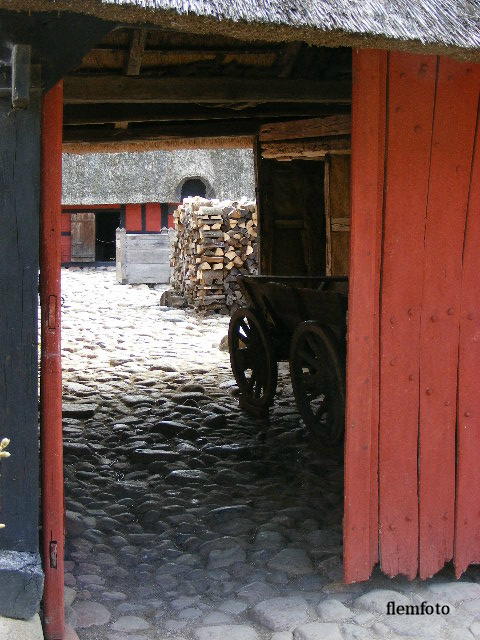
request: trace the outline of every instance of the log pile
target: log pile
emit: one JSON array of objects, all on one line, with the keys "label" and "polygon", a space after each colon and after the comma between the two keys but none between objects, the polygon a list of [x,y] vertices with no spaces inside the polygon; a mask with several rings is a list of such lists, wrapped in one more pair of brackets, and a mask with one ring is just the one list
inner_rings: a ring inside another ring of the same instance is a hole
[{"label": "log pile", "polygon": [[174,218],[176,234],[174,239],[171,262],[172,275],[171,284],[175,294],[182,296],[185,300],[186,304],[200,311],[210,311],[227,313],[244,303],[237,281],[238,275],[256,274],[258,262],[257,233],[257,215],[255,203],[247,200],[233,201],[208,200],[198,197],[191,197],[184,200],[174,213]]}]

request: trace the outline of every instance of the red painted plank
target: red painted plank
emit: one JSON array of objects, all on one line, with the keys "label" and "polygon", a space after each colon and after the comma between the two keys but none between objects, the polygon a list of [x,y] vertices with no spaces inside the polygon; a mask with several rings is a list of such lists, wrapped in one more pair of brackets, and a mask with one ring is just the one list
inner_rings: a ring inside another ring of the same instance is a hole
[{"label": "red painted plank", "polygon": [[453,555],[455,488],[455,447],[460,291],[465,224],[478,103],[478,85],[471,66],[442,56],[439,62],[432,147],[425,241],[425,268],[422,316],[421,320],[419,469],[420,577],[424,579],[436,573]]},{"label": "red painted plank", "polygon": [[161,228],[161,208],[159,203],[146,203],[146,231],[159,231]]},{"label": "red painted plank", "polygon": [[379,462],[380,503],[379,507],[381,563],[383,571],[390,576],[402,574],[414,579],[418,566],[418,517],[417,462],[419,396],[419,346],[423,269],[424,231],[427,200],[430,151],[436,72],[436,57],[391,52],[389,60],[389,88],[385,211],[381,299],[380,414]]},{"label": "red painted plank", "polygon": [[[463,573],[470,563],[480,563],[480,466],[478,462],[478,452],[480,448],[480,398],[478,376],[480,365],[480,194],[480,110],[477,116],[477,125],[474,156],[471,174],[469,199],[463,261],[460,322],[458,389],[457,448],[457,476],[454,559],[457,578]],[[473,66],[477,84],[476,90],[478,95],[480,91],[480,65]]]},{"label": "red painted plank", "polygon": [[142,229],[141,204],[127,204],[126,207],[126,224],[125,222],[126,231],[141,231]]},{"label": "red painted plank", "polygon": [[353,51],[352,158],[351,194],[352,198],[350,271],[349,282],[349,326],[348,341],[345,463],[344,564],[345,582],[354,582],[368,579],[378,558],[378,408],[379,352],[379,299],[381,243],[383,204],[386,105],[386,79],[387,53],[375,50]]},{"label": "red painted plank", "polygon": [[71,261],[71,236],[61,236],[61,262],[66,263]]},{"label": "red painted plank", "polygon": [[64,632],[64,521],[62,401],[61,340],[60,332],[61,312],[60,267],[61,249],[62,138],[63,102],[63,84],[59,83],[45,95],[43,102],[42,126],[41,205],[40,280],[41,319],[41,363],[40,398],[42,473],[42,545],[45,582],[43,603],[44,631],[47,640],[62,640]]},{"label": "red painted plank", "polygon": [[64,232],[70,232],[71,230],[71,214],[67,213],[62,213],[61,216],[61,231]]}]

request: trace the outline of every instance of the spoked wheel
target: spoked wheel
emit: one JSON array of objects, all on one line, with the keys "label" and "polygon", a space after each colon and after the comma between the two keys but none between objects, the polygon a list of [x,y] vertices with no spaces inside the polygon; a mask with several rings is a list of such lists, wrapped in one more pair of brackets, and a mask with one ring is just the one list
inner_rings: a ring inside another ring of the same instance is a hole
[{"label": "spoked wheel", "polygon": [[335,445],[342,441],[344,429],[344,413],[345,393],[344,370],[341,359],[334,344],[327,331],[313,321],[300,323],[292,337],[290,356],[290,371],[293,390],[298,410],[307,427],[314,436],[320,438],[325,445]]},{"label": "spoked wheel", "polygon": [[251,309],[245,307],[237,309],[233,314],[230,321],[228,337],[231,367],[240,392],[240,405],[246,410],[257,414],[266,410],[273,400],[277,385],[278,369],[270,339],[263,323]]}]

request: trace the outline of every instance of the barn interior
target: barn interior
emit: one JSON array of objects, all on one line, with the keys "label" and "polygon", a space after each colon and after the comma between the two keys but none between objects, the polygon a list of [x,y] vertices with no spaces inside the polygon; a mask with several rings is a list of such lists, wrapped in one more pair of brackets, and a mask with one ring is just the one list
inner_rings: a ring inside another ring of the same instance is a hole
[{"label": "barn interior", "polygon": [[[158,308],[158,290],[114,288],[101,271],[81,274],[70,271],[64,282],[64,418],[67,531],[66,563],[67,617],[81,639],[120,638],[122,633],[153,639],[155,630],[180,638],[202,627],[241,625],[244,640],[259,632],[265,637],[312,619],[311,607],[330,592],[346,609],[363,588],[342,585],[342,448],[310,436],[295,409],[287,363],[280,363],[277,397],[269,411],[255,417],[241,412],[228,358],[217,346],[227,331],[228,318],[200,318],[188,311]],[[124,25],[111,30],[64,79],[64,151],[75,153],[193,148],[251,148],[255,155],[261,275],[301,277],[348,276],[351,64],[351,49],[308,46],[299,42],[277,43],[200,35]],[[287,607],[290,619],[283,623],[276,607]],[[194,182],[185,185],[185,197],[202,186]],[[110,260],[104,247],[98,247],[96,259]],[[105,217],[105,239],[111,229]]]},{"label": "barn interior", "polygon": [[[64,150],[70,152],[115,151],[242,146],[255,149],[259,207],[262,221],[262,273],[282,275],[348,275],[350,109],[351,87],[351,49],[317,47],[298,42],[291,43],[249,42],[218,36],[209,37],[207,49],[203,36],[151,28],[139,29],[125,26],[114,29],[85,56],[81,64],[64,79]],[[184,185],[195,190],[199,185]]]}]

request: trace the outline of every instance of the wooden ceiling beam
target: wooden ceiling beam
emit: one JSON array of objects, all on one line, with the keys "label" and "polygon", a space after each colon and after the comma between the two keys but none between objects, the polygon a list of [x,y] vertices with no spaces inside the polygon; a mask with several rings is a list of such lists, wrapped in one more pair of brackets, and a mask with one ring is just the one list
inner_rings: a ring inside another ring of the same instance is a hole
[{"label": "wooden ceiling beam", "polygon": [[349,114],[328,116],[317,118],[313,118],[283,122],[268,123],[260,127],[259,138],[261,142],[265,142],[291,140],[331,136],[350,135],[351,131],[351,118]]},{"label": "wooden ceiling beam", "polygon": [[324,157],[328,154],[342,154],[350,152],[351,143],[350,136],[338,136],[334,137],[328,137],[311,140],[300,140],[276,142],[266,142],[261,144],[261,153],[263,158],[268,159],[278,159],[289,160],[297,158],[320,158]]},{"label": "wooden ceiling beam", "polygon": [[255,103],[282,102],[297,103],[349,103],[351,99],[351,83],[344,81],[314,81],[302,79],[264,79],[209,77],[205,78],[196,77],[178,78],[161,77],[157,78],[101,75],[78,75],[64,78],[64,100],[66,104],[103,103],[226,103],[250,102]]},{"label": "wooden ceiling beam", "polygon": [[109,104],[67,104],[64,108],[64,125],[75,125],[100,124],[122,122],[154,122],[216,120],[268,118],[274,119],[283,118],[317,117],[330,115],[347,113],[350,109],[349,105],[296,103],[267,104],[243,109],[235,109],[227,107],[210,107],[205,105],[167,104]]},{"label": "wooden ceiling beam", "polygon": [[172,138],[238,136],[254,136],[257,132],[263,121],[249,120],[244,119],[237,121],[208,121],[177,123],[165,123],[124,128],[112,127],[68,126],[64,127],[64,142],[107,142],[113,140],[121,141]]},{"label": "wooden ceiling beam", "polygon": [[[248,55],[277,54],[282,53],[282,49],[271,47],[256,47],[249,48],[245,46],[241,48],[229,47],[189,47],[148,46],[147,51],[155,54],[167,56],[168,55],[209,55],[213,56],[218,55]],[[129,50],[131,46],[119,46],[108,43],[105,44],[99,43],[88,52],[94,55],[98,53],[111,52],[120,52],[124,53]]]}]

